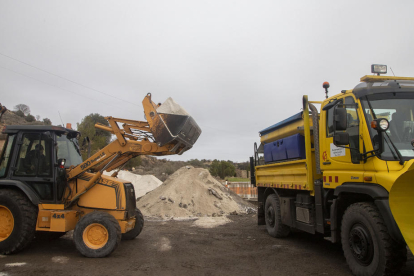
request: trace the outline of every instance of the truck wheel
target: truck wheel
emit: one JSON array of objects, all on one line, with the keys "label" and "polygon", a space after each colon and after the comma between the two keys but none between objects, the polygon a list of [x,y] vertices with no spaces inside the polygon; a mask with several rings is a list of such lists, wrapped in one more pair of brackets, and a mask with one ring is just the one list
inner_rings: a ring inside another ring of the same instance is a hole
[{"label": "truck wheel", "polygon": [[407,260],[407,255],[406,246],[397,244],[393,241],[389,234],[388,230],[378,209],[374,203],[366,202],[361,202],[350,205],[345,212],[342,220],[341,233],[341,241],[345,257],[350,268],[354,275],[358,276],[385,275],[393,275],[398,272]]},{"label": "truck wheel", "polygon": [[79,221],[75,228],[73,235],[74,242],[79,252],[86,257],[99,258],[108,256],[114,251],[119,244],[121,239],[121,229],[117,220],[111,215],[103,212],[95,211],[87,214]]},{"label": "truck wheel", "polygon": [[269,234],[273,237],[278,238],[282,238],[287,236],[290,232],[290,228],[286,225],[282,224],[281,218],[279,198],[276,194],[272,194],[267,197],[265,205],[265,218],[267,230]]},{"label": "truck wheel", "polygon": [[122,234],[122,240],[131,240],[138,236],[141,232],[143,228],[144,224],[144,220],[143,216],[141,212],[137,207],[135,210],[135,214],[136,220],[134,228],[126,233]]},{"label": "truck wheel", "polygon": [[0,254],[9,254],[17,252],[25,248],[32,240],[35,234],[37,215],[37,208],[31,203],[27,197],[18,191],[7,189],[0,189]]}]

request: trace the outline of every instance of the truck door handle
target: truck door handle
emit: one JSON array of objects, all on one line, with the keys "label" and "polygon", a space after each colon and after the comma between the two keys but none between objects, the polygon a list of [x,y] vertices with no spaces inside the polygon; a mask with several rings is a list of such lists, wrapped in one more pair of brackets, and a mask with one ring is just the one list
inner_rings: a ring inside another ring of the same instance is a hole
[{"label": "truck door handle", "polygon": [[323,165],[330,165],[332,163],[328,161],[329,162],[323,162]]}]

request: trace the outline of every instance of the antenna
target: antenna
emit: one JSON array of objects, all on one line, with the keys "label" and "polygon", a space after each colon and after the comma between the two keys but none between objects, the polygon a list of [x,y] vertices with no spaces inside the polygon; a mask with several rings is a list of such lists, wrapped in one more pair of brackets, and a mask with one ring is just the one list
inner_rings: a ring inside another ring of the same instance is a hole
[{"label": "antenna", "polygon": [[59,116],[60,118],[62,123],[62,127],[64,127],[64,124],[62,119],[61,116],[60,112],[58,110]]},{"label": "antenna", "polygon": [[392,72],[395,78],[395,75],[391,67],[390,68],[390,69]]}]

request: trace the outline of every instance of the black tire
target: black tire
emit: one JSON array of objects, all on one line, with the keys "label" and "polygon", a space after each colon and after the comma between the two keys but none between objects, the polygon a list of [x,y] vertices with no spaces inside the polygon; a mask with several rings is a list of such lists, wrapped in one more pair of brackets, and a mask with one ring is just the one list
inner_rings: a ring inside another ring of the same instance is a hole
[{"label": "black tire", "polygon": [[65,232],[53,232],[41,231],[37,231],[35,235],[35,239],[37,240],[46,241],[51,241],[56,240],[65,235],[67,233]]},{"label": "black tire", "polygon": [[136,218],[136,220],[134,228],[126,233],[122,234],[122,240],[131,240],[136,238],[141,232],[143,228],[144,224],[144,218],[141,212],[138,208],[136,208],[134,214]]},{"label": "black tire", "polygon": [[407,259],[407,252],[405,244],[398,244],[393,241],[378,209],[374,203],[366,202],[361,202],[350,205],[345,212],[342,220],[341,231],[341,239],[343,251],[349,267],[355,276],[364,276],[395,275],[405,263]]},{"label": "black tire", "polygon": [[97,258],[105,257],[111,254],[118,246],[121,240],[121,229],[117,220],[111,215],[107,213],[98,211],[96,211],[87,214],[79,220],[75,228],[73,235],[74,242],[79,252],[86,257]]},{"label": "black tire", "polygon": [[16,190],[6,189],[0,189],[0,254],[11,254],[23,250],[33,239],[35,233],[37,217],[37,209],[24,194]]},{"label": "black tire", "polygon": [[276,194],[272,194],[267,197],[265,205],[265,215],[266,227],[268,232],[270,236],[277,238],[282,238],[288,236],[290,232],[290,228],[286,225],[282,224],[279,198]]}]

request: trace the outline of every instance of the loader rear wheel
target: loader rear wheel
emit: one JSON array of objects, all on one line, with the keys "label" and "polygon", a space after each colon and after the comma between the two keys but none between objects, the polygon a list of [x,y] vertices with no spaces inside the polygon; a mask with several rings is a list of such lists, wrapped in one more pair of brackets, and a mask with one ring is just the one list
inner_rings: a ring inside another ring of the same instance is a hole
[{"label": "loader rear wheel", "polygon": [[37,213],[36,207],[29,201],[25,195],[18,191],[9,189],[0,189],[0,254],[9,254],[17,252],[25,248],[33,239],[35,232]]},{"label": "loader rear wheel", "polygon": [[143,228],[144,224],[144,218],[141,212],[138,208],[136,208],[134,214],[136,218],[136,220],[135,225],[133,229],[123,234],[122,235],[122,240],[131,240],[136,238],[141,232]]},{"label": "loader rear wheel", "polygon": [[393,241],[390,235],[382,217],[378,209],[374,203],[366,202],[361,202],[350,205],[345,212],[342,220],[341,233],[341,241],[345,257],[350,268],[354,275],[358,276],[385,275],[394,275],[399,271],[406,261],[407,257],[406,245],[397,244]]},{"label": "loader rear wheel", "polygon": [[87,257],[99,258],[108,256],[114,251],[119,244],[121,239],[121,229],[117,220],[109,214],[103,212],[95,211],[87,214],[79,221],[75,228],[73,237],[76,247],[81,254]]},{"label": "loader rear wheel", "polygon": [[272,194],[267,197],[265,205],[265,215],[266,227],[269,234],[273,237],[278,238],[282,238],[288,236],[290,232],[290,228],[282,223],[279,198],[276,194]]}]

